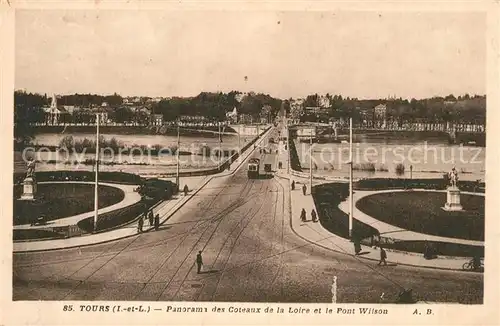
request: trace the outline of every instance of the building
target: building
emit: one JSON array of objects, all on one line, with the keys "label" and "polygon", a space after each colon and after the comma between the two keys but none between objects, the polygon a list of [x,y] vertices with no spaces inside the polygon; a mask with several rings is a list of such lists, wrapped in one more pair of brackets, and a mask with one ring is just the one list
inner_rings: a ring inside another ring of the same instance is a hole
[{"label": "building", "polygon": [[65,111],[66,111],[70,114],[72,115],[77,108],[78,107],[76,107],[73,105],[64,105],[63,107]]},{"label": "building", "polygon": [[386,128],[387,120],[387,106],[384,104],[380,104],[374,107],[374,127],[381,128]]},{"label": "building", "polygon": [[387,112],[387,106],[384,104],[380,104],[376,106],[375,105],[374,112],[375,118],[378,120],[383,120],[386,118]]},{"label": "building", "polygon": [[238,117],[238,122],[242,124],[252,124],[254,121],[253,117],[249,114],[239,114]]},{"label": "building", "polygon": [[164,122],[163,118],[163,114],[152,114],[151,117],[151,125],[156,126],[162,126]]},{"label": "building", "polygon": [[228,112],[226,112],[226,117],[227,121],[231,122],[232,123],[237,123],[238,121],[238,112],[235,106],[234,109],[232,111]]},{"label": "building", "polygon": [[208,118],[204,116],[196,115],[181,115],[180,117],[179,115],[179,120],[185,122],[193,122],[197,123],[206,122],[208,121]]},{"label": "building", "polygon": [[323,108],[328,108],[332,105],[331,104],[329,97],[325,96],[320,96],[318,99],[318,105]]},{"label": "building", "polygon": [[58,107],[57,102],[57,98],[55,94],[52,97],[51,105],[52,106],[43,108],[45,115],[45,119],[44,117],[45,124],[50,125],[56,125],[63,124],[69,122],[70,122],[70,118],[71,116],[68,111],[63,108],[65,107]]},{"label": "building", "polygon": [[305,107],[304,112],[309,115],[313,115],[321,113],[321,112],[323,108],[318,106],[319,107]]}]

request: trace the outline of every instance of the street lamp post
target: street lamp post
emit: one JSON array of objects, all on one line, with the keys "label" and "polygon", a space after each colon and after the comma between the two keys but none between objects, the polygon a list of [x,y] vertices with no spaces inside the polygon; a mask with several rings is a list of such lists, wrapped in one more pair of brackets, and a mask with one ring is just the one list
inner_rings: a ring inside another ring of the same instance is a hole
[{"label": "street lamp post", "polygon": [[218,128],[219,146],[219,155],[218,160],[219,170],[221,169],[222,153],[222,148],[221,141],[222,143],[221,136],[221,123],[219,120],[218,124]]},{"label": "street lamp post", "polygon": [[413,167],[414,166],[410,165],[410,179],[412,179],[412,171]]},{"label": "street lamp post", "polygon": [[97,232],[98,209],[98,182],[99,160],[99,113],[97,113],[96,116],[96,143],[95,174],[95,181],[94,202],[94,232]]},{"label": "street lamp post", "polygon": [[352,241],[353,218],[353,151],[352,144],[353,146],[352,127],[352,118],[350,118],[349,137],[349,192],[349,236]]},{"label": "street lamp post", "polygon": [[313,148],[313,141],[312,137],[313,133],[313,131],[311,128],[310,135],[310,179],[309,181],[310,187],[309,186],[311,194],[312,194],[313,174],[313,161],[312,157],[313,153],[312,146]]},{"label": "street lamp post", "polygon": [[177,141],[176,160],[176,178],[177,192],[181,191],[180,190],[180,131],[179,120],[177,120]]}]

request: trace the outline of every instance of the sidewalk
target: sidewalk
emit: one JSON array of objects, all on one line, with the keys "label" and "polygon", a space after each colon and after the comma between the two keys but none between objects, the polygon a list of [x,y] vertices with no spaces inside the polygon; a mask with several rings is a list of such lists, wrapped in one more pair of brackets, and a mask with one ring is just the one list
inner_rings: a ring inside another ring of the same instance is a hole
[{"label": "sidewalk", "polygon": [[[122,228],[97,234],[93,234],[65,239],[32,241],[28,242],[13,242],[13,252],[41,251],[63,249],[91,245],[108,242],[137,235],[137,221]],[[226,177],[234,174],[253,153],[255,149],[252,146],[231,164],[231,170],[226,170],[218,174],[210,176],[201,176],[180,178],[181,189],[187,183],[189,190],[187,197],[180,193],[169,200],[161,202],[153,208],[154,214],[160,214],[160,224],[164,223],[171,218],[173,214],[183,206],[204,187],[212,180],[216,178]],[[268,136],[271,129],[264,133],[261,138],[255,143],[257,147]],[[152,229],[146,221],[143,228],[143,233]]]},{"label": "sidewalk", "polygon": [[[277,171],[276,175],[282,178],[277,180],[285,186],[285,191],[290,191],[291,213],[291,227],[294,233],[306,241],[317,245],[327,249],[357,257],[359,259],[368,261],[378,262],[380,257],[380,253],[379,248],[375,249],[368,246],[361,245],[362,252],[367,254],[354,256],[354,244],[349,240],[336,235],[323,228],[320,222],[315,223],[311,221],[311,212],[313,209],[317,211],[309,188],[309,179],[292,176],[287,172],[288,160],[288,151],[280,151],[279,156],[279,160],[283,162],[283,169]],[[438,257],[437,259],[429,260],[424,259],[423,254],[388,250],[387,248],[387,261],[389,265],[405,265],[409,266],[451,270],[462,270],[462,265],[470,260],[469,258],[457,257]],[[300,212],[304,208],[306,212],[306,222],[300,221]],[[305,183],[307,187],[307,192],[304,197],[301,187]],[[295,182],[295,190],[291,191],[291,183],[293,179]],[[390,266],[380,266],[380,268],[390,268]],[[318,183],[313,181],[313,186]]]}]

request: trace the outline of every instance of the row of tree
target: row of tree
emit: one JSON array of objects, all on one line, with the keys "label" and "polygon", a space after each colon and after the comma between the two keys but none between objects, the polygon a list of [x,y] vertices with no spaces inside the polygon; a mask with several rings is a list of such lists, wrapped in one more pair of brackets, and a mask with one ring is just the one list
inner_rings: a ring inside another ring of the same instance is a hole
[{"label": "row of tree", "polygon": [[325,96],[329,99],[330,106],[311,114],[307,111],[306,107],[316,107],[320,106],[318,94],[306,96],[303,104],[298,106],[290,105],[291,99],[285,102],[285,107],[292,117],[304,121],[320,121],[327,120],[331,118],[342,118],[353,117],[354,121],[369,118],[375,119],[373,108],[380,104],[385,104],[387,108],[386,114],[386,118],[395,120],[406,121],[422,120],[435,121],[446,121],[469,122],[484,123],[486,119],[486,97],[477,95],[471,96],[467,94],[456,98],[453,94],[445,97],[436,97],[418,100],[414,99],[409,100],[400,98],[369,100],[360,100],[356,98],[344,98],[340,95],[332,96],[328,94]]},{"label": "row of tree", "polygon": [[223,121],[226,117],[226,113],[232,111],[235,107],[239,114],[247,114],[256,118],[260,116],[266,117],[270,116],[274,118],[281,106],[282,100],[274,98],[269,95],[260,93],[250,93],[243,96],[240,92],[233,91],[228,93],[213,93],[203,92],[194,97],[186,98],[181,98],[177,97],[170,99],[164,99],[152,106],[152,111],[157,114],[162,114],[165,120],[172,121],[183,115],[193,116],[198,115],[207,117],[210,120]]},{"label": "row of tree", "polygon": [[[116,107],[124,103],[123,98],[115,93],[112,95],[82,94],[63,95],[58,97],[58,105],[78,106],[82,107],[99,106],[105,101],[110,106]],[[47,96],[47,94],[30,93],[20,90],[14,92],[14,102],[16,106],[20,105],[32,107],[39,107],[48,106],[51,104],[52,98]],[[144,104],[147,98],[141,98],[141,100]]]}]

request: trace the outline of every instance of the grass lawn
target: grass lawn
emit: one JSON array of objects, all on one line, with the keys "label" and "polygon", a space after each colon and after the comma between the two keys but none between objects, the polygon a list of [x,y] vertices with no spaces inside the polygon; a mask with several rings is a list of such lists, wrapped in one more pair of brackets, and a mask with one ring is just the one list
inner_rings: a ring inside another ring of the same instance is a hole
[{"label": "grass lawn", "polygon": [[356,207],[365,213],[379,220],[398,227],[412,231],[433,235],[455,238],[484,241],[484,197],[471,195],[461,195],[461,204],[465,210],[458,212],[448,212],[441,209],[446,201],[446,192],[431,192],[411,191],[409,192],[398,192],[374,194],[361,199],[356,203]]},{"label": "grass lawn", "polygon": [[[44,214],[47,220],[54,220],[87,212],[94,210],[94,185],[90,184],[62,183],[56,184],[38,184],[37,194],[40,199],[39,203],[27,201],[14,200],[14,225],[27,224],[31,223],[32,219]],[[99,188],[99,208],[106,207],[117,203],[123,200],[125,195],[121,189],[113,187],[101,185]],[[14,186],[14,190],[15,198],[18,198],[22,190],[22,186]]]}]

